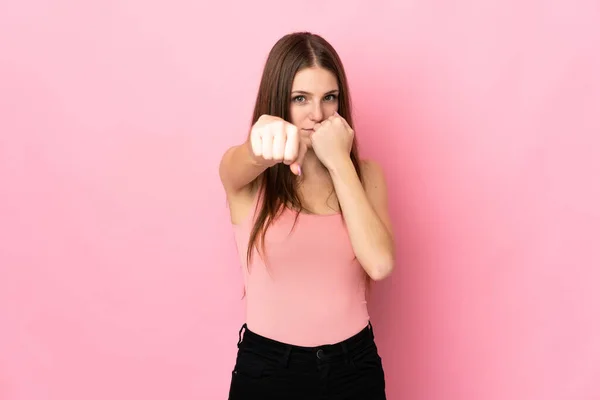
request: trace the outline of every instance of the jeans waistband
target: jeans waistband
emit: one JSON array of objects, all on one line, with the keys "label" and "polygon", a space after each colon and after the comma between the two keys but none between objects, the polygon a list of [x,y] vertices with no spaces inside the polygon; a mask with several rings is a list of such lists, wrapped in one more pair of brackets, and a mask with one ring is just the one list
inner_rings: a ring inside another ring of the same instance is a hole
[{"label": "jeans waistband", "polygon": [[341,342],[311,347],[299,346],[285,343],[265,337],[249,330],[245,323],[240,330],[238,345],[239,349],[260,349],[262,354],[270,357],[287,359],[292,355],[297,358],[316,358],[323,361],[336,359],[342,357],[344,358],[351,354],[374,344],[374,338],[373,329],[370,321],[365,328],[356,334]]}]

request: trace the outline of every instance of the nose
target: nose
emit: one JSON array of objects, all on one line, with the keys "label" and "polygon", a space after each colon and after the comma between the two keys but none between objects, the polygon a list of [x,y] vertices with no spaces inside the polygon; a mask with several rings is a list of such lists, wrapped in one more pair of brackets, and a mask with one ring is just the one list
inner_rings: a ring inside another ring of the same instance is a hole
[{"label": "nose", "polygon": [[322,105],[320,102],[316,102],[315,105],[311,111],[310,116],[309,114],[310,119],[314,122],[319,123],[323,120],[323,114]]}]

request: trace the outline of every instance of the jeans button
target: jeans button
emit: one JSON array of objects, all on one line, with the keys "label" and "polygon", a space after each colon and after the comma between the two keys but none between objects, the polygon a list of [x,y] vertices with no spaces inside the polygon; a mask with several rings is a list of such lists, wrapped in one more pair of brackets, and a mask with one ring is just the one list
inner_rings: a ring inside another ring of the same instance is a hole
[{"label": "jeans button", "polygon": [[318,359],[323,360],[324,356],[324,353],[322,349],[319,349],[316,354],[316,355]]}]

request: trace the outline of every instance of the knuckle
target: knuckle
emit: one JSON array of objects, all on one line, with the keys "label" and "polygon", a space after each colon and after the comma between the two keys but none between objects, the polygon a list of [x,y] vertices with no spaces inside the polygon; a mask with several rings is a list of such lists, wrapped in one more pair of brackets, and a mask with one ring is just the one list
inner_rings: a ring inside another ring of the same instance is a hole
[{"label": "knuckle", "polygon": [[280,139],[285,139],[287,136],[287,132],[286,134],[285,130],[277,130],[274,135]]},{"label": "knuckle", "polygon": [[272,129],[268,126],[266,126],[262,131],[262,137],[272,137],[273,135],[274,134]]}]

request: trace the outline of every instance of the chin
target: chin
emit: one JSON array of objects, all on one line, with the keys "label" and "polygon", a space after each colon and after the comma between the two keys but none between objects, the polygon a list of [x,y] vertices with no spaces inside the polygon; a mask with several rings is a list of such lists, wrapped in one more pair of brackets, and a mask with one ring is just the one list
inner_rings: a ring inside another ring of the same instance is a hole
[{"label": "chin", "polygon": [[312,148],[312,144],[310,138],[310,137],[302,135],[300,138],[300,143],[301,143],[307,146],[308,149],[310,149]]}]

